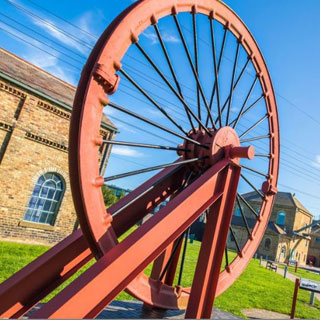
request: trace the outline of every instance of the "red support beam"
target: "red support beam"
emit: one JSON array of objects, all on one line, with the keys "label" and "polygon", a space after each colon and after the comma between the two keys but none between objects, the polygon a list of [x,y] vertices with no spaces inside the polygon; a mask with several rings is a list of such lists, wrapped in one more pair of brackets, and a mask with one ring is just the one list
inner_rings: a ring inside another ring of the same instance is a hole
[{"label": "red support beam", "polygon": [[90,260],[93,257],[81,230],[77,231],[52,248],[8,279],[0,285],[0,318],[18,318],[22,316],[32,308],[37,303],[66,280]]},{"label": "red support beam", "polygon": [[171,243],[199,217],[204,211],[221,197],[225,188],[223,178],[230,167],[235,165],[225,158],[209,169],[199,178],[178,195],[166,206],[122,242],[112,249],[94,265],[38,311],[33,314],[33,318],[92,318],[98,315],[103,309],[108,304],[123,290],[155,259],[164,251],[167,246]]},{"label": "red support beam", "polygon": [[225,181],[223,195],[210,209],[203,237],[197,265],[194,278],[188,305],[186,312],[186,318],[191,319],[210,318],[216,293],[224,251],[226,245],[228,233],[235,201],[240,174],[240,167],[229,167],[225,175]]}]

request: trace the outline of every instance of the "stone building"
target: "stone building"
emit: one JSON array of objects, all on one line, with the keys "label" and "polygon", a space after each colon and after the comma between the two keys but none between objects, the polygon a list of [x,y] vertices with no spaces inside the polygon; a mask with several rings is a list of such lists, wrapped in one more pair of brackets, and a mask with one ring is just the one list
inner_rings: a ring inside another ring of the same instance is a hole
[{"label": "stone building", "polygon": [[310,236],[311,238],[309,247],[308,252],[308,256],[307,261],[309,264],[311,261],[314,266],[320,267],[320,220],[314,220],[312,224],[312,226]]},{"label": "stone building", "polygon": [[[299,201],[295,196],[290,193],[282,192],[278,192],[276,196],[270,220],[267,227],[265,234],[257,252],[258,255],[271,260],[281,262],[296,261],[300,264],[306,264],[307,260],[308,250],[311,239],[309,235],[311,228],[300,230],[306,226],[310,225],[312,221],[312,215]],[[235,233],[235,237],[242,247],[247,240],[248,234],[239,208],[235,208],[232,223],[233,228]],[[255,192],[242,195],[255,211],[259,213],[261,198]],[[249,209],[243,204],[242,209],[247,219],[250,230],[255,223],[255,219]],[[233,238],[229,236],[228,243],[228,247],[235,250],[236,246]]]},{"label": "stone building", "polygon": [[[71,195],[68,170],[68,139],[70,118],[75,91],[75,87],[59,79],[31,64],[0,48],[0,195],[0,240],[19,241],[43,244],[53,244],[63,239],[73,231],[76,220],[76,216]],[[110,139],[116,132],[116,128],[105,116],[101,126],[101,135]],[[110,150],[105,145],[101,150],[101,171],[104,172]]]}]

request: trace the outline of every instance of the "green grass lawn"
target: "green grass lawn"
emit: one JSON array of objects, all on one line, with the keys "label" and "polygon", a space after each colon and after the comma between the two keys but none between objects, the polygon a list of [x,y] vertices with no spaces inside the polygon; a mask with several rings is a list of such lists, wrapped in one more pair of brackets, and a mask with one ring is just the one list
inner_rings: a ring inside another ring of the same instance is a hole
[{"label": "green grass lawn", "polygon": [[[246,270],[236,282],[224,293],[216,299],[215,306],[220,309],[244,317],[240,310],[247,309],[256,308],[269,310],[286,314],[290,313],[294,287],[294,283],[273,272],[268,270],[264,267],[260,266],[258,260],[252,260]],[[48,247],[40,246],[19,244],[6,242],[0,242],[0,283],[6,279],[21,268],[48,249]],[[302,289],[299,293],[296,311],[296,316],[300,318],[305,318],[320,319],[320,302],[316,301],[315,306],[311,307],[308,305],[310,294]],[[187,254],[182,285],[187,287],[191,285],[198,252],[200,247],[200,243],[196,241],[188,245]],[[125,293],[120,293],[117,300],[133,299]],[[59,291],[57,290],[44,300],[46,301]],[[229,255],[229,260],[235,255],[232,251]],[[151,270],[150,265],[145,272],[149,274]],[[82,271],[88,268],[87,265]],[[303,269],[298,271],[305,272]],[[79,271],[75,277],[79,275]]]},{"label": "green grass lawn", "polygon": [[[319,281],[320,283],[320,274],[318,273],[313,272],[303,269],[302,269],[298,267],[297,272],[295,272],[295,267],[289,266],[288,268],[288,272],[298,277],[304,278],[312,280]],[[277,266],[283,269],[284,269],[284,267],[283,265],[279,265]]]}]

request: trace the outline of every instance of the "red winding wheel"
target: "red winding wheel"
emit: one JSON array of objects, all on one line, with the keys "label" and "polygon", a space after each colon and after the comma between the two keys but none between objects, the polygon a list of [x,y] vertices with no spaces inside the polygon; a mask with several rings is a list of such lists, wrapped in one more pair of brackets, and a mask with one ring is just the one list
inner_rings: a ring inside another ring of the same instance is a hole
[{"label": "red winding wheel", "polygon": [[[94,317],[123,290],[151,306],[170,309],[186,308],[186,318],[210,318],[214,299],[231,285],[243,271],[257,249],[269,220],[277,184],[279,160],[279,138],[277,108],[270,76],[260,50],[248,29],[234,12],[219,0],[142,0],[135,3],[121,14],[105,31],[94,48],[84,68],[77,91],[72,116],[70,138],[70,166],[72,193],[82,232],[78,231],[29,267],[0,287],[0,297],[6,298],[0,305],[2,316],[13,317],[22,315],[46,293],[66,279],[88,261],[90,254],[86,249],[84,237],[98,262],[32,316],[38,317],[71,318]],[[99,173],[99,148],[105,143],[133,148],[142,148],[165,154],[153,159],[173,159],[174,161],[103,178]],[[103,141],[99,133],[104,108],[112,108],[120,121],[129,122],[151,135],[157,133],[157,137],[146,144],[146,135],[132,134],[132,142]],[[205,212],[206,225],[191,288],[183,287],[183,267],[186,254],[187,236],[192,225]],[[106,211],[100,186],[111,180],[126,178],[158,170],[158,172]],[[167,204],[120,243],[116,240],[166,199]],[[46,265],[48,278],[32,289],[26,277],[45,269]],[[240,222],[247,232],[247,239],[239,241],[231,223],[234,219]],[[8,299],[8,291],[23,285],[29,288],[19,299]],[[227,242],[229,231],[235,251],[236,258],[229,262]],[[255,195],[261,200],[259,208],[254,208],[248,199]],[[153,261],[151,277],[146,276],[142,271]],[[151,70],[147,75],[137,69],[139,63]],[[200,27],[208,38],[207,42],[197,35]],[[185,27],[188,18],[192,22],[192,32]],[[155,120],[148,111],[152,108],[158,112]],[[155,144],[161,138],[172,145]],[[152,90],[152,81],[157,83],[158,89]],[[193,82],[193,98],[188,92]],[[169,93],[159,95],[164,86]],[[17,304],[24,298],[26,302],[22,307]],[[158,46],[158,52],[148,46]],[[130,100],[125,95],[133,91]],[[153,40],[148,42],[143,35]]]}]

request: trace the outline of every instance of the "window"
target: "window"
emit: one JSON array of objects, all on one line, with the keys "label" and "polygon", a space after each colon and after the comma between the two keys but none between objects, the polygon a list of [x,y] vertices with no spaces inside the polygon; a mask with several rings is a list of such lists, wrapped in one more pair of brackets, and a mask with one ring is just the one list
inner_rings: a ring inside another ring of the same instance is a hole
[{"label": "window", "polygon": [[320,242],[320,237],[316,237],[315,240],[315,244],[319,244]]},{"label": "window", "polygon": [[280,254],[280,258],[285,258],[286,256],[286,247],[284,246],[282,246]]},{"label": "window", "polygon": [[198,221],[199,219],[199,222],[205,223],[206,219],[206,213],[204,213],[199,217]]},{"label": "window", "polygon": [[232,233],[230,231],[229,236],[229,241],[231,242],[235,242],[235,239]]},{"label": "window", "polygon": [[238,205],[235,212],[235,216],[241,217],[242,216],[241,212],[241,210],[243,214],[245,214],[244,211],[244,209],[242,205],[241,204],[241,209]]},{"label": "window", "polygon": [[276,223],[281,226],[283,226],[285,224],[285,220],[286,214],[285,212],[279,212],[278,214],[277,221]]},{"label": "window", "polygon": [[236,216],[240,217],[241,216],[241,212],[239,207],[237,207],[235,215]]},{"label": "window", "polygon": [[270,250],[271,245],[271,241],[268,237],[267,239],[265,239],[264,247],[266,250]]},{"label": "window", "polygon": [[24,220],[43,224],[54,225],[55,221],[59,208],[65,189],[65,185],[63,179],[58,175],[54,173],[46,173],[39,178],[35,186],[30,200],[28,206],[27,211],[25,215]]}]

